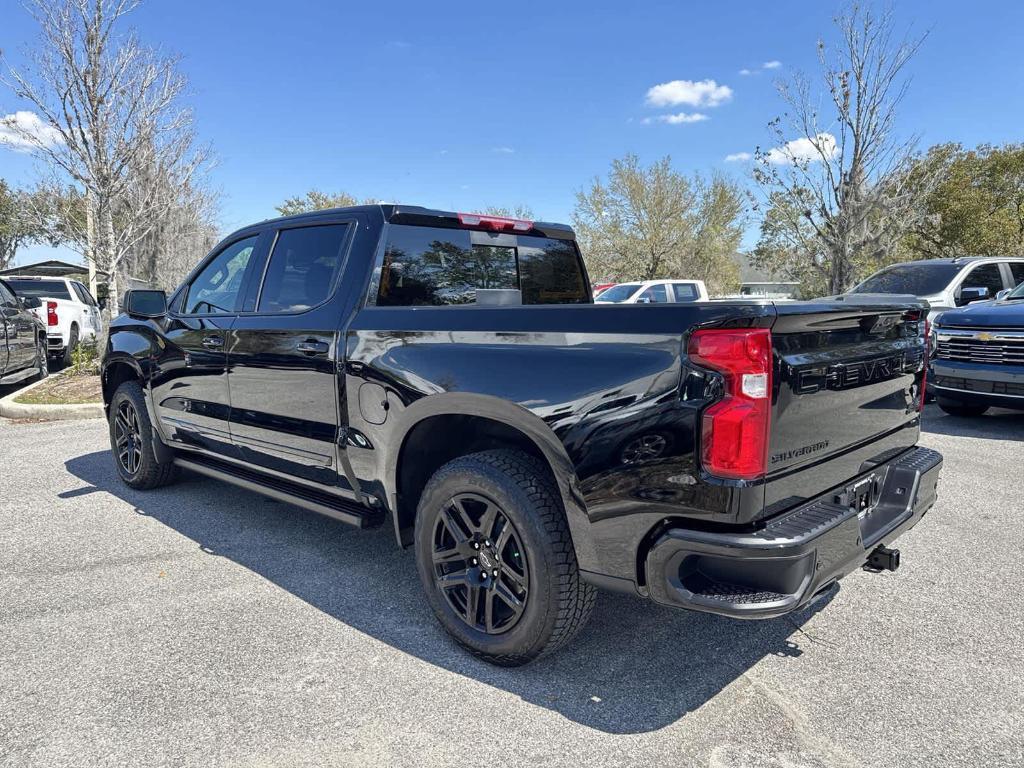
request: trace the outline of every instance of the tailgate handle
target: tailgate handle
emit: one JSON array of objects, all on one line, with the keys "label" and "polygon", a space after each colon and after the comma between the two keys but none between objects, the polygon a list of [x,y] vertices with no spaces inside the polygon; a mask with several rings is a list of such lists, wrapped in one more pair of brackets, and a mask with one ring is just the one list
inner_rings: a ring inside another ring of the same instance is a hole
[{"label": "tailgate handle", "polygon": [[325,342],[310,339],[297,344],[297,350],[308,355],[319,354],[326,354],[330,346]]},{"label": "tailgate handle", "polygon": [[219,348],[223,346],[224,340],[222,336],[211,335],[209,336],[205,336],[202,340],[202,345],[207,348]]}]

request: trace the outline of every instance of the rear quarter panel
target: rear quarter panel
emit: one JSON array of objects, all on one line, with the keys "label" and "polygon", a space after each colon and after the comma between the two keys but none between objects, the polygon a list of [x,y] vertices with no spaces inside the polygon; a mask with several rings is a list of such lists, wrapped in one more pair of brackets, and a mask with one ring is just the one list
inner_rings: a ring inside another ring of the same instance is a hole
[{"label": "rear quarter panel", "polygon": [[[727,514],[728,489],[697,483],[693,452],[697,408],[680,400],[684,336],[691,327],[719,323],[768,324],[774,311],[770,304],[741,304],[536,306],[511,308],[458,307],[364,308],[354,317],[346,337],[346,383],[349,426],[368,436],[369,448],[349,445],[348,452],[356,477],[369,484],[384,477],[388,497],[395,492],[395,469],[405,436],[421,419],[442,413],[481,415],[511,425],[534,439],[555,469],[583,568],[634,575],[637,537],[666,516]],[[624,462],[624,449],[644,435],[658,435],[665,443],[661,455],[633,463]],[[389,404],[385,412],[372,407],[382,398]],[[375,397],[360,398],[369,385]]]}]

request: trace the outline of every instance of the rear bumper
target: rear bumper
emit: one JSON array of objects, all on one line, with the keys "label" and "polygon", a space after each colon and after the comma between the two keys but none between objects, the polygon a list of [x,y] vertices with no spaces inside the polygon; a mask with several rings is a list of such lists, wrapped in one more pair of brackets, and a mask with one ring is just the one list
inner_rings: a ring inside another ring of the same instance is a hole
[{"label": "rear bumper", "polygon": [[1016,365],[976,363],[935,359],[932,364],[933,373],[928,383],[929,388],[938,396],[965,404],[1024,409],[1024,366]]},{"label": "rear bumper", "polygon": [[927,448],[917,448],[856,478],[850,486],[877,483],[875,503],[864,513],[850,508],[841,494],[832,492],[771,520],[759,530],[740,532],[702,531],[678,527],[667,530],[651,549],[645,562],[650,595],[657,603],[740,618],[773,618],[800,608],[852,570],[864,564],[873,548],[882,543],[890,543],[917,523],[934,503],[943,456]]}]

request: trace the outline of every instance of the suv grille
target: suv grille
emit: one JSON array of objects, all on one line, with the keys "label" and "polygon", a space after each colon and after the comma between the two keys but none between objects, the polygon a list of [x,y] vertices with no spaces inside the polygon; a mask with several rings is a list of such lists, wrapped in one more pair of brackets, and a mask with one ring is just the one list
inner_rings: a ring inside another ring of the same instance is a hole
[{"label": "suv grille", "polygon": [[940,328],[937,331],[936,357],[940,359],[990,364],[1024,365],[1024,331],[994,330],[975,330]]}]

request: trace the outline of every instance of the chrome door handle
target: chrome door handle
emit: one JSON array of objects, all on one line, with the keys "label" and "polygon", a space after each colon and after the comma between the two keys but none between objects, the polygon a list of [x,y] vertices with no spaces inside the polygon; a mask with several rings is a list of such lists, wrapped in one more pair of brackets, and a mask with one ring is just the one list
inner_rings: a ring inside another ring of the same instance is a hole
[{"label": "chrome door handle", "polygon": [[299,343],[296,346],[297,350],[305,354],[324,354],[328,352],[329,346],[326,342],[311,340],[307,340]]},{"label": "chrome door handle", "polygon": [[225,340],[220,336],[205,336],[202,340],[202,345],[207,348],[219,348],[223,346]]}]

